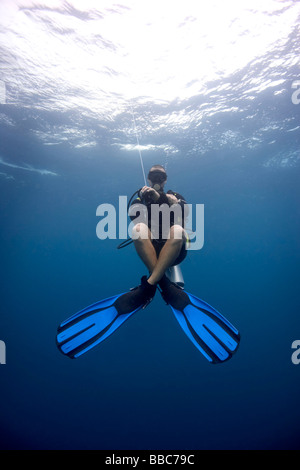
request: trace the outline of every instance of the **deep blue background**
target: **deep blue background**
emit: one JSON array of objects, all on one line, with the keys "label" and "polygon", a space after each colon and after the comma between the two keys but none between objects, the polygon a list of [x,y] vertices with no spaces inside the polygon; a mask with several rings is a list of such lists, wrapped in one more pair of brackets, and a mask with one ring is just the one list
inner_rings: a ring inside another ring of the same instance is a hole
[{"label": "deep blue background", "polygon": [[[72,361],[60,354],[55,345],[56,328],[62,320],[89,304],[137,285],[145,271],[132,246],[120,251],[116,250],[117,240],[101,241],[96,238],[96,207],[103,202],[117,204],[119,194],[129,196],[143,183],[137,154],[124,160],[124,153],[105,146],[77,151],[65,146],[45,147],[20,129],[10,135],[8,129],[2,128],[2,153],[21,154],[24,160],[59,173],[58,178],[10,168],[15,180],[1,178],[0,212],[1,216],[1,320],[0,337],[7,345],[7,364],[0,367],[1,385],[0,421],[1,449],[299,449],[299,367],[291,363],[291,343],[300,337],[299,306],[299,165],[272,168],[260,164],[264,157],[264,150],[231,152],[210,152],[200,158],[186,158],[183,151],[168,161],[168,188],[179,191],[191,203],[205,203],[205,244],[203,250],[190,252],[182,267],[187,289],[216,307],[241,331],[241,348],[230,362],[211,367],[188,340],[158,293],[149,308],[135,315],[98,348],[80,359]],[[152,164],[162,162],[157,154],[146,153],[145,161],[146,171]],[[281,144],[289,152],[289,141]],[[241,153],[250,158],[240,158]]]}]

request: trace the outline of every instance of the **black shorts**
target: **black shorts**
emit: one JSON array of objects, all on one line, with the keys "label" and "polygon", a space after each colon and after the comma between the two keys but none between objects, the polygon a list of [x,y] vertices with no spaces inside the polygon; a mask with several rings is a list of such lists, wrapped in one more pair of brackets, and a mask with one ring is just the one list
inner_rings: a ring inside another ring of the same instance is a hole
[{"label": "black shorts", "polygon": [[[181,250],[178,257],[176,259],[172,266],[178,265],[186,258],[187,254],[187,252],[185,244],[185,240],[184,239],[183,244]],[[165,244],[166,242],[166,240],[158,240],[154,239],[152,240],[151,240],[154,247],[156,251],[157,257],[159,256],[161,250]]]}]

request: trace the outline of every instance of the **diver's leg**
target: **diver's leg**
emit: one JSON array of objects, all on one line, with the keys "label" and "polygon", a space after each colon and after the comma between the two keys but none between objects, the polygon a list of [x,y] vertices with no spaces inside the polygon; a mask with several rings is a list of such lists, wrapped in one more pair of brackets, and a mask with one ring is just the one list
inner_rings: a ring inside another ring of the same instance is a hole
[{"label": "diver's leg", "polygon": [[148,280],[148,284],[154,284],[158,283],[164,274],[167,269],[173,264],[179,255],[182,247],[183,241],[185,240],[184,231],[182,227],[178,225],[173,225],[170,230],[170,238],[166,242],[161,250],[157,261],[153,270],[150,270],[151,274]]},{"label": "diver's leg", "polygon": [[132,238],[134,239],[134,243],[137,253],[150,272],[154,271],[157,261],[157,255],[154,247],[151,240],[151,233],[147,225],[142,223],[139,223],[134,226],[132,234]]}]

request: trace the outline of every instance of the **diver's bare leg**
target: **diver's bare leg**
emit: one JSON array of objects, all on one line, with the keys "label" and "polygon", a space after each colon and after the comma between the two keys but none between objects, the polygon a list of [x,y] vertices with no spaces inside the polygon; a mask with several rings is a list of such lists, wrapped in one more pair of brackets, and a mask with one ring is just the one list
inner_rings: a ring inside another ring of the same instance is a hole
[{"label": "diver's bare leg", "polygon": [[157,261],[153,270],[150,270],[151,274],[148,279],[148,283],[153,285],[158,283],[164,274],[167,269],[171,266],[179,255],[181,250],[184,239],[184,231],[181,226],[172,226],[170,232],[170,237],[165,244],[161,250]]},{"label": "diver's bare leg", "polygon": [[134,226],[133,231],[134,243],[137,253],[150,272],[152,273],[157,263],[157,257],[155,249],[151,241],[151,233],[147,225],[142,223],[139,223]]}]

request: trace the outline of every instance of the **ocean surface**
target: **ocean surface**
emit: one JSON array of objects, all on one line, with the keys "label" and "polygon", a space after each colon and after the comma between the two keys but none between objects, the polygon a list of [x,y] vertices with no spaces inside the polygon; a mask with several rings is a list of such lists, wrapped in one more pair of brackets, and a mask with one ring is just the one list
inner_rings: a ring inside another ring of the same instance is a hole
[{"label": "ocean surface", "polygon": [[[300,408],[299,403],[300,365],[292,361],[292,343],[300,338],[299,256],[300,252],[300,108],[299,31],[300,1],[158,1],[0,0],[0,240],[1,278],[0,339],[6,344],[6,364],[0,364],[0,449],[299,449]],[[214,306],[236,326],[241,334],[240,348],[231,360],[221,365],[210,365],[184,334],[168,306],[158,293],[147,309],[139,312],[94,350],[75,361],[61,355],[54,341],[58,324],[87,305],[136,286],[146,271],[133,246],[117,251],[118,239],[99,240],[96,235],[98,205],[107,203],[118,207],[119,195],[130,197],[144,182],[139,151],[146,171],[154,164],[165,165],[168,176],[167,188],[182,193],[190,204],[204,204],[204,248],[190,251],[182,266],[186,289]]]}]

